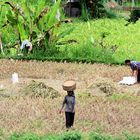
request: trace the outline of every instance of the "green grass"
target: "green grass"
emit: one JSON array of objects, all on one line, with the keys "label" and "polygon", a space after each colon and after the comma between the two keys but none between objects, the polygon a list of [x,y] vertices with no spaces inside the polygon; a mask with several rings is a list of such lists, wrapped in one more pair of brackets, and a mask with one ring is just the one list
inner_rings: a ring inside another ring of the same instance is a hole
[{"label": "green grass", "polygon": [[[122,5],[125,6],[132,6],[132,2],[126,2]],[[135,7],[139,7],[140,6],[140,2],[136,1],[135,2]]]},{"label": "green grass", "polygon": [[[83,22],[79,20],[75,19],[74,19],[73,23],[66,24],[62,24],[60,28],[54,30],[55,34],[55,36],[54,37],[59,35],[60,33],[73,27],[74,27],[74,30],[68,35],[63,38],[62,38],[47,51],[45,52],[39,49],[34,53],[31,55],[27,57],[19,57],[15,56],[14,58],[23,59],[32,59],[43,60],[61,61],[65,60],[69,62],[78,61],[89,62],[93,63],[94,62],[98,62],[109,63],[120,64],[124,63],[125,58],[126,59],[131,59],[140,61],[140,47],[139,49],[140,44],[139,40],[140,30],[140,21],[137,21],[137,23],[126,26],[124,25],[128,22],[121,18],[116,18],[118,19],[105,19],[91,20],[87,22]],[[8,57],[11,57],[10,53]],[[71,43],[66,43],[68,41]],[[11,51],[12,55],[14,54]]]},{"label": "green grass", "polygon": [[137,96],[131,96],[133,95],[128,93],[126,94],[114,94],[108,98],[114,101],[119,101],[123,100],[130,101],[137,101]]},{"label": "green grass", "polygon": [[39,136],[33,133],[15,133],[13,134],[8,138],[5,140],[123,140],[121,139],[126,140],[140,140],[140,137],[132,134],[124,133],[123,135],[119,136],[115,136],[107,134],[97,133],[98,132],[93,132],[87,135],[85,134],[73,131],[68,131],[70,132],[64,132],[63,134],[55,135],[57,134],[52,135],[54,134],[43,136]]},{"label": "green grass", "polygon": [[[14,44],[18,41],[18,36],[13,26],[8,26],[4,28],[1,28],[2,40],[5,53],[6,57],[13,57],[17,59],[35,59],[39,60],[66,61],[71,62],[76,61],[89,62],[93,63],[94,62],[113,63],[117,64],[123,63],[125,59],[131,59],[140,60],[140,50],[139,48],[140,44],[139,40],[140,30],[140,20],[135,24],[130,24],[127,26],[125,26],[127,22],[124,18],[120,18],[112,12],[110,10],[110,16],[115,16],[114,19],[107,18],[90,20],[85,22],[79,19],[73,19],[73,23],[63,24],[58,28],[57,27],[54,29],[50,39],[49,45],[47,44],[47,40],[45,40],[45,44],[43,41],[43,45],[39,47],[35,45],[33,47],[33,54],[26,57],[17,57],[18,52],[16,50],[9,47]],[[5,6],[2,7],[3,10],[0,15],[0,22],[1,20],[0,27],[6,22],[6,11],[9,9]],[[83,11],[85,18],[87,18],[86,11]],[[70,29],[74,29],[70,35],[69,33]],[[18,51],[19,51],[20,46],[16,46]],[[136,6],[139,6],[139,3],[137,1]],[[126,5],[130,5],[129,1]],[[18,0],[14,0],[15,2]],[[0,56],[3,58],[4,56]]]},{"label": "green grass", "polygon": [[[79,55],[83,57],[85,56],[95,60],[101,60],[117,62],[121,63],[122,62],[127,58],[140,60],[140,51],[139,47],[140,43],[139,44],[140,25],[140,21],[139,21],[135,24],[130,24],[129,26],[125,26],[126,22],[125,20],[121,19],[112,20],[110,19],[99,19],[101,20],[90,21],[86,23],[86,22],[81,23],[81,22],[74,23],[70,25],[69,26],[75,26],[75,30],[70,35],[63,39],[64,40],[74,39],[78,41],[78,43],[76,44],[70,44],[72,45],[62,47],[63,49],[67,47],[69,53],[66,54],[69,56],[74,57],[75,55]],[[106,34],[106,36],[103,41],[103,43],[106,48],[102,50],[102,48],[99,44],[102,38],[102,34]],[[109,49],[108,48],[110,48],[115,45],[119,48],[114,52],[113,52]],[[68,27],[67,25],[62,26],[63,30]],[[103,51],[107,51],[104,54]]]}]

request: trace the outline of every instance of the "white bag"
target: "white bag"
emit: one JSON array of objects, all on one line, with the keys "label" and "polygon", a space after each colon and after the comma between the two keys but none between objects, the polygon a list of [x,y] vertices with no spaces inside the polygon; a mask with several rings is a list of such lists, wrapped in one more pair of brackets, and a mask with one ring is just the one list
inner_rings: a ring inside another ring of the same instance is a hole
[{"label": "white bag", "polygon": [[13,74],[12,75],[12,83],[14,84],[19,82],[18,75],[19,74],[15,73]]},{"label": "white bag", "polygon": [[120,81],[119,84],[130,85],[132,85],[136,83],[137,81],[135,77],[130,76],[128,77],[123,77],[123,80]]}]

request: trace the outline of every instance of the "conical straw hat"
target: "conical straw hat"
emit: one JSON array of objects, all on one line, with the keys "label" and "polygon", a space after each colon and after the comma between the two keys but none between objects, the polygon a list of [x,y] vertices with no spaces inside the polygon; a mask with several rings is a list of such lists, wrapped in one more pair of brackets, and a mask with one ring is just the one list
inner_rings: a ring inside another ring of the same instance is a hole
[{"label": "conical straw hat", "polygon": [[62,86],[64,90],[68,91],[72,91],[76,89],[76,82],[73,80],[67,80],[67,82],[66,80]]}]

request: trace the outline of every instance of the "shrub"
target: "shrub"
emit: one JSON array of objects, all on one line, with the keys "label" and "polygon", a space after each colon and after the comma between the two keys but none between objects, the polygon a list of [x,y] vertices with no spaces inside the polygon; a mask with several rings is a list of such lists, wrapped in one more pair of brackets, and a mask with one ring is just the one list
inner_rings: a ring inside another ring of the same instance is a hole
[{"label": "shrub", "polygon": [[60,140],[59,137],[60,136],[52,135],[47,135],[43,137],[42,136],[41,140]]},{"label": "shrub", "polygon": [[[7,140],[81,140],[83,137],[82,138],[81,133],[74,131],[68,131],[70,132],[66,132],[61,135],[57,135],[53,134],[44,136],[43,137],[39,137],[38,135],[31,133],[15,133],[10,136]],[[83,138],[85,138],[89,140],[123,140],[121,139],[126,140],[140,140],[140,137],[138,136],[126,133],[123,133],[123,135],[121,137],[117,136],[110,135],[106,134],[102,134],[99,132],[100,133],[94,132],[93,132],[89,135],[85,135],[87,136]]]},{"label": "shrub", "polygon": [[62,136],[61,140],[81,140],[81,134],[78,132],[66,132],[68,133],[64,133]]},{"label": "shrub", "polygon": [[140,136],[130,134],[126,133],[124,133],[124,134],[126,138],[126,140],[140,140]]},{"label": "shrub", "polygon": [[101,134],[94,132],[92,134],[91,132],[90,139],[91,140],[118,140],[112,137],[114,136],[109,135]]},{"label": "shrub", "polygon": [[7,139],[10,140],[40,140],[40,137],[35,134],[29,133],[15,133],[9,138]]}]

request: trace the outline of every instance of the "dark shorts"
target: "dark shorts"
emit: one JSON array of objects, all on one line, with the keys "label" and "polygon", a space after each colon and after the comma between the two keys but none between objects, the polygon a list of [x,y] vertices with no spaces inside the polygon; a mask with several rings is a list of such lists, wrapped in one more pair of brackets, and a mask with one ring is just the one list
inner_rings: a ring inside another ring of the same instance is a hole
[{"label": "dark shorts", "polygon": [[140,83],[140,69],[138,69],[137,81],[138,82]]}]

